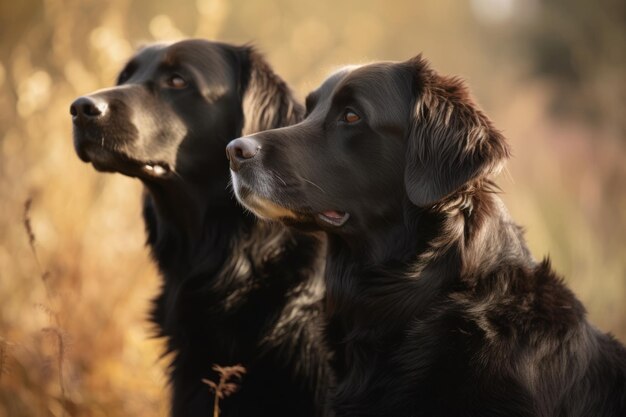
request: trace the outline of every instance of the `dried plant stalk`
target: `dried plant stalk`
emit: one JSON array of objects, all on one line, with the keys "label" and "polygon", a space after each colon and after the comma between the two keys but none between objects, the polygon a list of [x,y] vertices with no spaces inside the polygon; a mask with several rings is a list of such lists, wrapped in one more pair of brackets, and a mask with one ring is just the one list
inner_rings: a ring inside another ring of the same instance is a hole
[{"label": "dried plant stalk", "polygon": [[240,364],[224,367],[217,365],[215,365],[211,368],[219,374],[219,380],[217,384],[213,381],[206,379],[202,379],[202,382],[208,385],[210,389],[214,394],[214,398],[213,417],[219,417],[220,412],[219,405],[219,400],[227,397],[235,393],[239,388],[239,383],[246,372],[246,369]]},{"label": "dried plant stalk", "polygon": [[2,375],[6,372],[7,368],[8,352],[7,354],[8,348],[8,343],[3,340],[0,340],[0,380],[2,379]]},{"label": "dried plant stalk", "polygon": [[[57,312],[49,308],[43,306],[54,323],[54,326],[42,329],[43,334],[51,334],[56,340],[57,355],[58,378],[62,404],[62,415],[65,416],[67,403],[66,392],[64,381],[64,361],[66,349],[65,337],[62,330],[59,316]],[[40,273],[40,277],[44,285],[48,301],[52,304],[53,295],[49,280],[49,272],[44,269],[39,258],[36,246],[36,237],[31,222],[30,212],[32,205],[32,198],[28,198],[24,205],[23,224],[28,237],[28,242],[32,253]]]}]

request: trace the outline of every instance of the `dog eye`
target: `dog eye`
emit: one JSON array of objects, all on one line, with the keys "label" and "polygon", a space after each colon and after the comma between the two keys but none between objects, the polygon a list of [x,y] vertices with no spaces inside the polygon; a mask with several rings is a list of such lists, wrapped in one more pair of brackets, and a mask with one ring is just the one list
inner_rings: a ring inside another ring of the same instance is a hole
[{"label": "dog eye", "polygon": [[166,80],[166,85],[169,87],[177,89],[181,89],[186,87],[187,83],[185,79],[183,79],[180,75],[176,74],[171,76]]},{"label": "dog eye", "polygon": [[346,110],[343,115],[341,120],[346,123],[350,124],[355,123],[361,120],[361,117],[353,111],[351,110]]}]

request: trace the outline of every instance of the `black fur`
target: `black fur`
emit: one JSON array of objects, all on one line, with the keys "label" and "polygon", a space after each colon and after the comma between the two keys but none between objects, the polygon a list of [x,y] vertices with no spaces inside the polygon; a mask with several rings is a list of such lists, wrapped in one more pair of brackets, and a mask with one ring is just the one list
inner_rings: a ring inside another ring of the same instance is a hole
[{"label": "black fur", "polygon": [[207,417],[213,414],[213,395],[202,379],[219,380],[211,366],[242,364],[247,370],[238,392],[220,401],[221,416],[323,416],[325,390],[330,382],[329,355],[319,334],[322,310],[323,284],[320,239],[291,231],[278,224],[260,223],[236,203],[229,189],[228,165],[223,150],[227,141],[244,133],[291,124],[301,119],[303,111],[283,81],[275,75],[261,56],[250,47],[239,47],[199,40],[189,40],[167,45],[149,45],[131,59],[119,76],[118,86],[80,98],[72,105],[75,146],[80,157],[100,170],[118,172],[139,178],[145,186],[144,211],[148,242],[164,280],[152,314],[160,336],[166,337],[173,356],[171,365],[172,417]]},{"label": "black fur", "polygon": [[[332,404],[337,416],[560,416],[626,416],[626,349],[611,336],[600,332],[588,323],[584,307],[551,269],[549,261],[536,262],[528,252],[521,230],[509,217],[490,180],[510,153],[504,139],[472,101],[461,80],[437,75],[420,56],[402,63],[380,63],[339,71],[307,98],[307,119],[296,125],[241,138],[228,144],[233,179],[239,199],[258,215],[278,218],[294,226],[326,230],[329,242],[326,276],[329,322],[327,335],[337,353],[336,364],[338,383]],[[244,158],[235,149],[246,149],[251,143],[260,151]]]}]

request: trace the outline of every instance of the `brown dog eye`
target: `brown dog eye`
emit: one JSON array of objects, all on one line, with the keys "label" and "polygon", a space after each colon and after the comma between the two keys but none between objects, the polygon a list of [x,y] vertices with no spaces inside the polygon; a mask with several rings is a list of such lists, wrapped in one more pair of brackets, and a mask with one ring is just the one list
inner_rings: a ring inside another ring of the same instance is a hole
[{"label": "brown dog eye", "polygon": [[180,76],[178,75],[174,75],[167,79],[167,85],[172,88],[176,88],[179,89],[184,88],[187,86],[187,82]]},{"label": "brown dog eye", "polygon": [[359,115],[354,112],[350,110],[349,110],[345,112],[343,116],[342,121],[349,124],[358,122],[361,119]]}]

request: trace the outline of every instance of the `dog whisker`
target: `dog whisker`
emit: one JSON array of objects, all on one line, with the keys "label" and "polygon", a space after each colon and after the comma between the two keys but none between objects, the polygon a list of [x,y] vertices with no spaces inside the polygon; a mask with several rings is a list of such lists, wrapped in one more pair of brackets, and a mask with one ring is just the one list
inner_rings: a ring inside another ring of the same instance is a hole
[{"label": "dog whisker", "polygon": [[308,178],[301,177],[302,180],[314,186],[324,193],[326,193],[326,191],[320,186],[312,181],[307,179]]},{"label": "dog whisker", "polygon": [[272,175],[277,179],[282,182],[284,186],[288,186],[287,185],[286,181],[279,176],[275,171],[271,170],[269,170]]}]

